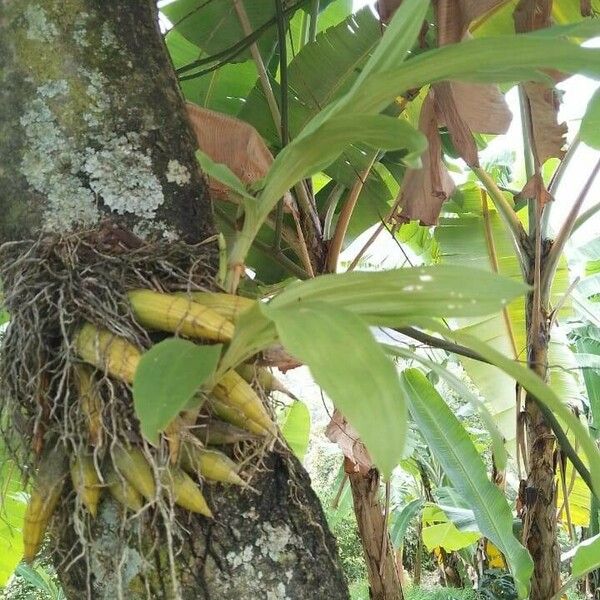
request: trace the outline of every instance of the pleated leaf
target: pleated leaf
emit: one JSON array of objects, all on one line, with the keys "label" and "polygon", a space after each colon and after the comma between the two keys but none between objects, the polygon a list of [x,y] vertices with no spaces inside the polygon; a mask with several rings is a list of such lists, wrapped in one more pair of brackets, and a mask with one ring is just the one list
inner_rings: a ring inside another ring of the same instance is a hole
[{"label": "pleated leaf", "polygon": [[473,511],[480,532],[500,548],[506,557],[517,586],[520,598],[527,597],[529,582],[533,569],[533,563],[527,551],[517,540],[513,533],[513,516],[506,499],[499,488],[490,481],[486,467],[464,427],[422,372],[416,369],[407,369],[402,375],[402,385],[404,389],[409,410],[420,431],[451,481],[454,487]]}]

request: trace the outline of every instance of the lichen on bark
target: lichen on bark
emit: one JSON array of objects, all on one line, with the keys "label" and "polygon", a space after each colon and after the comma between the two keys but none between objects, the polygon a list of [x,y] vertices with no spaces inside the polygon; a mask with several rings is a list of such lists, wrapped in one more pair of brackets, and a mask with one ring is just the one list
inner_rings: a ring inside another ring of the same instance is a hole
[{"label": "lichen on bark", "polygon": [[[151,0],[1,0],[0,5],[0,212],[0,242],[37,238],[41,232],[56,229],[75,245],[98,234],[99,246],[114,239],[105,232],[161,238],[164,245],[173,238],[196,244],[214,233],[210,207],[203,179],[195,163],[193,139],[188,129],[182,98],[158,29],[155,3]],[[178,510],[172,546],[154,506],[124,520],[120,509],[104,497],[97,519],[74,520],[76,505],[72,488],[67,484],[51,529],[59,575],[69,600],[84,598],[99,600],[156,598],[209,599],[266,598],[270,600],[317,598],[347,600],[348,593],[321,507],[301,466],[281,448],[265,455],[261,472],[251,484],[258,491],[221,486],[203,486],[216,519],[210,520]],[[86,285],[98,285],[99,266],[68,264],[60,276],[26,293],[40,296],[56,310],[60,303],[48,289],[52,284],[85,274]],[[44,335],[45,349],[51,351],[59,319],[38,322],[36,337]],[[95,307],[104,291],[123,285],[130,271],[121,271],[96,289]],[[215,255],[207,244],[202,247],[208,271],[216,270]],[[81,296],[74,295],[78,309],[69,315],[71,328],[82,319]],[[26,390],[26,380],[16,376],[18,391],[34,404],[37,397]],[[161,261],[154,261],[144,281],[155,280]],[[5,285],[3,292],[19,306],[18,291]],[[53,238],[43,237],[34,247],[47,249]],[[71,250],[59,255],[72,260]],[[37,364],[24,366],[35,372]],[[23,319],[25,332],[30,321]]]},{"label": "lichen on bark", "polygon": [[[196,240],[209,233],[202,225],[201,213],[210,210],[202,181],[194,161],[192,140],[187,133],[184,112],[171,110],[181,103],[155,22],[146,18],[154,9],[150,2],[136,0],[123,9],[118,1],[99,4],[91,0],[9,0],[0,5],[2,61],[0,103],[0,206],[9,217],[3,238],[16,238],[25,212],[29,225],[35,220],[38,229],[61,232],[97,224],[107,214],[119,216],[124,224],[139,231],[160,233],[157,223],[169,223],[171,231]],[[187,204],[191,218],[172,223],[181,203]],[[141,53],[138,44],[140,37],[149,42]],[[135,36],[129,35],[135,24]],[[180,167],[174,175],[174,163]]]}]

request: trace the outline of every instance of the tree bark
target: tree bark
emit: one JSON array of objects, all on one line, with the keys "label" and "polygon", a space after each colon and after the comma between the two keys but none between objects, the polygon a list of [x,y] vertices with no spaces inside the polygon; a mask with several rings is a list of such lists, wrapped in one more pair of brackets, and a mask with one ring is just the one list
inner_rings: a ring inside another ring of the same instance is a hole
[{"label": "tree bark", "polygon": [[[194,141],[187,124],[183,101],[158,29],[155,3],[150,0],[0,0],[0,188],[0,242],[33,238],[46,232],[64,234],[113,227],[142,238],[199,242],[214,233],[210,202],[194,157]],[[84,524],[91,533],[91,542],[83,549],[70,517],[74,502],[69,489],[60,504],[51,531],[59,555],[70,557],[58,565],[59,575],[69,599],[86,597],[99,600],[155,598],[214,599],[264,598],[270,600],[317,598],[348,599],[348,591],[323,513],[303,467],[281,446],[265,455],[263,470],[251,483],[257,492],[217,485],[205,492],[215,515],[214,521],[179,511],[171,558],[169,544],[153,544],[162,524],[150,509],[123,522],[119,507],[105,494],[97,518]]]},{"label": "tree bark", "polygon": [[361,473],[348,473],[353,497],[354,508],[368,571],[370,590],[370,597],[374,600],[403,600],[402,587],[394,553],[380,501],[379,475],[376,469],[371,469],[366,475]]},{"label": "tree bark", "polygon": [[0,231],[0,241],[24,238],[40,230],[64,232],[77,228],[95,227],[104,216],[141,235],[181,236],[191,242],[206,238],[213,230],[209,200],[193,157],[194,143],[188,128],[179,90],[158,29],[155,7],[147,0],[104,2],[100,12],[94,0],[4,0],[0,5],[0,55],[2,63],[2,89],[0,93],[0,209],[3,215]]},{"label": "tree bark", "polygon": [[[81,599],[87,587],[91,587],[91,598],[101,600],[151,598],[193,600],[239,600],[264,598],[268,600],[304,600],[308,598],[349,599],[345,579],[338,563],[335,543],[329,531],[319,502],[310,486],[310,480],[301,465],[292,456],[273,453],[265,461],[266,471],[251,483],[258,493],[240,492],[231,486],[216,485],[204,493],[216,518],[212,521],[177,510],[181,529],[174,546],[175,573],[171,573],[166,547],[140,550],[131,540],[156,526],[151,515],[142,516],[123,532],[117,504],[109,498],[104,499],[94,526],[92,553],[87,557],[92,568],[89,574],[83,559],[68,570],[59,570],[60,578],[69,599]],[[60,529],[60,515],[53,530],[62,548],[77,547],[77,538],[73,529]]]},{"label": "tree bark", "polygon": [[[525,409],[527,417],[527,427],[528,471],[526,485],[522,487],[520,502],[523,507],[524,542],[533,559],[534,571],[532,579],[531,600],[546,600],[554,596],[560,587],[560,550],[557,540],[557,502],[555,468],[555,450],[556,438],[543,416],[534,397],[528,393],[525,399]],[[528,353],[528,366],[543,379],[547,381],[549,333],[549,313],[542,305],[536,308],[533,293],[528,296],[526,310],[526,317]],[[530,270],[533,274],[534,267],[532,263]]]}]

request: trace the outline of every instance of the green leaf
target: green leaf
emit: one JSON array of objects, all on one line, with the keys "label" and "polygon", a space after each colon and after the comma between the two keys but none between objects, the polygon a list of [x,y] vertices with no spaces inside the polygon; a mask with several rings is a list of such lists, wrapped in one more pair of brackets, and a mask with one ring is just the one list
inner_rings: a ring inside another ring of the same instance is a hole
[{"label": "green leaf", "polygon": [[580,139],[589,146],[596,149],[600,149],[600,88],[598,88],[590,101],[585,114],[581,123],[580,132]]},{"label": "green leaf", "polygon": [[255,355],[277,341],[277,332],[273,322],[263,313],[261,306],[257,304],[248,310],[244,311],[236,324],[235,333],[219,366],[217,377]]},{"label": "green leaf", "polygon": [[564,594],[568,588],[575,584],[577,580],[583,577],[592,571],[600,568],[600,535],[597,535],[592,538],[586,540],[582,542],[567,554],[573,555],[571,570],[571,576],[561,588],[557,594],[550,599],[552,600],[558,600],[565,597]]},{"label": "green leaf", "polygon": [[478,339],[462,332],[452,331],[434,321],[430,320],[422,324],[428,328],[439,333],[447,339],[456,341],[476,351],[485,359],[499,368],[521,384],[524,389],[528,391],[551,411],[562,423],[577,440],[579,447],[586,457],[594,490],[600,490],[600,451],[584,426],[579,419],[552,389],[534,372],[516,361],[510,359]]},{"label": "green leaf", "polygon": [[[381,25],[369,8],[365,7],[317,36],[315,41],[304,46],[288,65],[288,83],[290,91],[288,102],[290,136],[294,140],[308,122],[323,108],[346,93],[360,73],[370,55],[381,39]],[[389,212],[392,195],[376,169],[371,169],[363,187],[350,224],[348,237],[354,237],[382,218]],[[362,173],[368,168],[374,151],[363,143],[354,143],[326,168],[325,172],[337,183],[351,189],[356,181],[357,173]],[[274,124],[261,84],[257,82],[239,116],[254,126],[271,146],[280,147],[279,133]],[[361,227],[357,223],[363,211],[367,211],[368,221]],[[279,91],[275,85],[275,96],[279,98]],[[322,14],[319,18],[319,25],[323,19]]]},{"label": "green leaf", "polygon": [[[379,113],[389,105],[397,95],[433,82],[451,79],[468,81],[497,83],[546,78],[541,71],[545,68],[553,68],[569,73],[576,72],[592,76],[600,76],[600,49],[584,48],[563,38],[564,32],[547,29],[544,37],[531,34],[485,39],[467,40],[460,44],[452,44],[422,53],[409,60],[404,60],[406,43],[402,33],[397,51],[392,50],[388,56],[376,51],[365,68],[369,74],[360,78],[346,95],[328,106],[309,122],[298,137],[279,154],[266,181],[265,188],[259,199],[257,210],[247,212],[243,230],[232,250],[231,263],[243,263],[252,241],[262,223],[286,190],[317,167],[321,169],[335,158],[345,145],[358,140],[347,133],[342,144],[341,137],[334,141],[329,140],[329,134],[323,135],[331,122],[343,118],[350,122],[360,123],[364,116]],[[418,0],[404,1],[381,43],[383,47],[393,46],[404,23],[411,25],[428,3]],[[600,33],[600,24],[587,23],[585,34]],[[374,137],[370,143],[377,147]],[[382,144],[381,148],[394,149]]]},{"label": "green leaf", "polygon": [[519,598],[525,598],[528,592],[529,582],[533,569],[533,563],[528,553],[513,535],[513,516],[506,499],[498,488],[489,480],[486,467],[472,441],[463,426],[422,372],[416,369],[407,369],[402,376],[402,383],[410,412],[420,431],[456,489],[473,511],[479,528],[482,534],[494,542],[506,556],[519,591]]},{"label": "green leaf", "polygon": [[306,281],[293,283],[271,301],[273,308],[293,305],[304,300],[326,301],[360,315],[371,324],[392,326],[398,321],[405,322],[407,316],[429,316],[442,317],[484,315],[498,311],[511,300],[522,295],[528,288],[522,283],[478,269],[446,265],[398,269],[380,272],[362,272],[356,271],[338,274],[320,276]]},{"label": "green leaf", "polygon": [[422,508],[424,503],[422,499],[418,498],[408,503],[399,510],[395,510],[392,514],[392,520],[390,532],[391,541],[394,548],[399,549],[403,544],[407,529],[411,522],[416,516]]},{"label": "green leaf", "polygon": [[449,552],[453,551],[457,551],[470,546],[477,542],[481,537],[479,533],[475,532],[463,532],[458,530],[454,523],[447,521],[447,522],[424,526],[422,530],[423,543],[432,552],[436,547],[440,547]]},{"label": "green leaf", "polygon": [[350,312],[321,302],[303,302],[291,307],[281,308],[262,307],[265,314],[273,320],[285,348],[308,366],[317,383],[321,386],[344,416],[357,431],[368,449],[375,463],[385,476],[389,476],[402,457],[406,433],[406,408],[395,367],[374,339],[366,324],[358,317]]},{"label": "green leaf", "polygon": [[232,262],[243,262],[250,247],[261,226],[280,198],[300,180],[324,169],[345,149],[353,143],[360,142],[378,149],[406,149],[405,162],[414,166],[418,163],[420,156],[427,146],[426,137],[406,121],[402,119],[376,114],[353,114],[336,116],[323,122],[317,131],[309,136],[300,136],[279,153],[266,176],[263,189],[257,198],[256,204],[245,207],[245,217],[243,229],[238,237],[230,258]]},{"label": "green leaf", "polygon": [[[356,79],[359,72],[381,38],[381,25],[369,8],[365,7],[355,14],[349,16],[342,22],[318,35],[315,41],[304,46],[288,65],[288,84],[291,92],[289,100],[289,126],[291,138],[295,138],[310,119],[331,102],[345,93]],[[250,123],[272,144],[280,144],[279,135],[273,123],[266,98],[259,81],[248,98],[246,103],[239,116],[244,120]]]},{"label": "green leaf", "polygon": [[284,409],[280,422],[280,429],[286,441],[299,460],[303,460],[307,450],[309,441],[311,424],[311,415],[306,405],[300,401],[296,401]]},{"label": "green leaf", "polygon": [[[596,429],[598,436],[600,433],[600,370],[584,370],[583,377],[587,394],[588,402],[590,409],[590,425]],[[600,358],[600,341],[586,335],[579,335],[575,343],[575,346],[578,352],[592,353]]]},{"label": "green leaf", "polygon": [[381,41],[365,66],[349,93],[350,98],[359,89],[364,88],[364,84],[370,76],[387,72],[399,66],[407,57],[409,51],[417,41],[430,4],[429,0],[404,0],[401,5],[396,11]]},{"label": "green leaf", "polygon": [[480,417],[490,436],[495,464],[499,470],[505,469],[507,461],[507,454],[504,443],[504,440],[492,416],[483,402],[473,393],[469,389],[460,379],[444,367],[414,352],[398,346],[386,344],[381,344],[389,354],[417,361],[429,369],[439,377],[444,379],[453,390],[464,400],[468,401],[473,407]]},{"label": "green leaf", "polygon": [[[170,19],[178,32],[191,42],[199,46],[207,55],[213,55],[229,49],[237,43],[242,41],[246,36],[231,2],[198,0],[177,0],[162,7],[161,11]],[[274,2],[256,1],[250,2],[246,0],[243,4],[253,32],[275,17],[275,6]],[[264,33],[258,38],[257,43],[262,55],[269,56],[274,46],[276,38],[275,23],[272,23]],[[252,58],[247,48],[242,52],[229,58],[229,62],[239,62]]]},{"label": "green leaf", "polygon": [[0,589],[4,586],[12,575],[16,567],[23,557],[23,551],[22,530],[26,505],[26,497],[23,491],[19,472],[15,463],[8,455],[4,447],[0,445],[0,505],[1,509],[0,516]]},{"label": "green leaf", "polygon": [[235,174],[231,171],[227,165],[220,163],[215,163],[209,155],[198,149],[195,154],[198,162],[203,172],[213,178],[224,184],[229,188],[234,191],[242,197],[254,202],[256,201],[254,197],[246,191],[244,185]]},{"label": "green leaf", "polygon": [[[541,69],[553,67],[568,73],[578,73],[597,78],[600,74],[600,49],[586,48],[561,38],[561,29],[547,28],[544,37],[531,34],[467,40],[425,52],[403,63],[400,67],[370,76],[351,98],[339,104],[338,109],[344,107],[356,113],[369,113],[383,109],[400,91],[436,82],[450,79],[483,83],[501,83],[522,80],[540,80]],[[590,25],[596,34],[600,33],[600,23]],[[318,125],[314,122],[307,127],[312,128]]]},{"label": "green leaf", "polygon": [[593,570],[600,568],[600,534],[593,538],[586,540],[577,546],[572,562],[571,575],[573,579],[578,579]]},{"label": "green leaf", "polygon": [[154,444],[158,443],[159,435],[180,411],[184,409],[203,383],[210,379],[214,373],[220,356],[222,345],[201,346],[180,338],[169,338],[155,345],[143,355],[136,371],[133,386],[134,409],[140,423],[142,433],[147,440]]},{"label": "green leaf", "polygon": [[310,136],[298,137],[281,152],[277,156],[265,179],[265,186],[257,201],[257,212],[252,214],[252,227],[260,225],[271,211],[281,196],[297,182],[325,168],[346,148],[355,142],[361,142],[376,148],[387,149],[407,149],[408,153],[404,158],[405,162],[413,164],[427,147],[426,138],[406,121],[384,115],[363,114],[359,115],[341,115],[330,119],[323,123],[317,132]]},{"label": "green leaf", "polygon": [[46,571],[42,565],[31,566],[25,563],[21,563],[17,567],[15,571],[18,576],[22,578],[31,586],[44,595],[44,597],[54,600],[61,600],[65,598],[63,590],[55,583],[51,575]]}]

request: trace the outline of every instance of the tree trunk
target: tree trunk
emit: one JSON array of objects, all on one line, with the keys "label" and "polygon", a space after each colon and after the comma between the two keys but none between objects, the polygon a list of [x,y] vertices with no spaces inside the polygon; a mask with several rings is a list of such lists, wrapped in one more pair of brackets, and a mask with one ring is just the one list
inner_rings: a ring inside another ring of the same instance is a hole
[{"label": "tree trunk", "polygon": [[[214,233],[210,204],[204,182],[195,164],[193,139],[188,129],[182,98],[158,29],[155,3],[149,0],[1,0],[0,5],[0,212],[0,243],[54,234],[86,234],[92,231],[113,232],[118,248],[136,239],[198,243]],[[281,444],[265,454],[259,474],[251,481],[256,492],[218,485],[203,489],[215,516],[214,521],[177,510],[174,530],[167,531],[153,508],[125,520],[119,507],[105,494],[96,519],[73,520],[74,495],[67,485],[51,529],[59,576],[69,599],[112,600],[116,598],[263,599],[348,598],[347,588],[321,508],[303,468]],[[203,249],[210,270],[216,269],[214,244]],[[15,291],[5,287],[4,293],[14,296]],[[86,273],[87,281],[92,281],[95,273]],[[87,543],[82,545],[82,527]]]},{"label": "tree trunk", "polygon": [[370,588],[370,597],[374,600],[402,600],[403,596],[399,573],[397,567],[394,553],[380,501],[379,480],[379,475],[376,469],[371,469],[366,475],[359,473],[349,473],[355,513],[362,543],[368,572]]},{"label": "tree trunk", "polygon": [[[532,395],[527,393],[525,401],[527,424],[528,471],[526,484],[522,489],[520,501],[524,508],[523,515],[524,542],[534,561],[534,571],[532,579],[531,600],[547,600],[556,594],[560,586],[560,550],[557,540],[557,521],[556,517],[557,505],[555,467],[555,437]],[[549,313],[544,307],[535,307],[533,292],[528,296],[526,309],[527,321],[528,366],[543,379],[547,381],[549,333]],[[534,269],[532,264],[530,270],[532,274]]]}]

